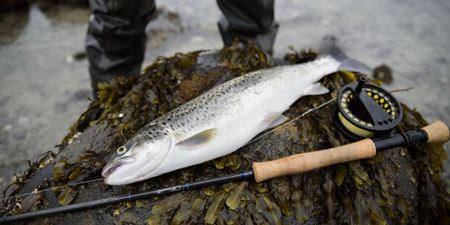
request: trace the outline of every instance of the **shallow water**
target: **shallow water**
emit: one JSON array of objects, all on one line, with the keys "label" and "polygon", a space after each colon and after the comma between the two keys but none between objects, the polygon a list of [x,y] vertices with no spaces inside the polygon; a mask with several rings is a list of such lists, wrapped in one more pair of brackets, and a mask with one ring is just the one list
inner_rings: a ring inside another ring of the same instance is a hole
[{"label": "shallow water", "polygon": [[[70,62],[67,57],[83,50],[83,42],[89,13],[87,9],[59,6],[50,8],[44,12],[34,5],[27,11],[0,14],[0,189],[10,182],[13,174],[24,170],[27,160],[36,158],[41,153],[54,148],[66,133],[69,127],[86,107],[90,101],[85,98],[91,95],[86,60]],[[296,49],[317,47],[324,35],[333,34],[339,38],[339,43],[348,54],[372,66],[386,63],[394,69],[394,81],[387,89],[414,87],[412,91],[396,93],[398,98],[412,107],[416,107],[429,120],[440,118],[450,124],[450,63],[450,25],[447,21],[450,14],[450,2],[437,0],[431,1],[413,1],[406,4],[400,1],[364,2],[349,0],[332,3],[328,1],[276,1],[276,17],[281,25],[275,45],[275,56],[282,57],[291,45]],[[222,44],[215,24],[221,14],[214,1],[198,1],[194,4],[186,5],[182,0],[171,0],[157,3],[161,7],[178,14],[180,19],[159,18],[148,26],[149,35],[146,63],[151,62],[158,55],[170,56],[176,52],[183,52],[201,49],[218,49]],[[449,160],[445,172],[448,187],[450,187]]]}]

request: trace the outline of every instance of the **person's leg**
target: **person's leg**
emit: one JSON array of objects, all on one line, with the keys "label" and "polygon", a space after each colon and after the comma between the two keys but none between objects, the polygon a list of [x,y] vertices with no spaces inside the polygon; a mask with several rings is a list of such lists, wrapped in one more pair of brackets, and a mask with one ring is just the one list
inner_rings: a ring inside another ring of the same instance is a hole
[{"label": "person's leg", "polygon": [[85,43],[89,64],[89,71],[91,79],[91,83],[94,93],[94,97],[97,97],[97,85],[101,82],[109,81],[116,76],[121,76],[136,75],[140,73],[142,63],[144,56],[146,39],[145,28],[155,10],[155,5],[154,0],[135,0],[131,1],[123,0],[89,0],[92,14],[89,20],[89,24]]},{"label": "person's leg", "polygon": [[222,12],[223,16],[218,24],[223,41],[225,45],[230,45],[235,38],[239,39],[244,42],[249,41],[253,41],[261,48],[267,52],[271,53],[278,28],[278,24],[274,20],[274,0],[217,0],[218,5]]}]

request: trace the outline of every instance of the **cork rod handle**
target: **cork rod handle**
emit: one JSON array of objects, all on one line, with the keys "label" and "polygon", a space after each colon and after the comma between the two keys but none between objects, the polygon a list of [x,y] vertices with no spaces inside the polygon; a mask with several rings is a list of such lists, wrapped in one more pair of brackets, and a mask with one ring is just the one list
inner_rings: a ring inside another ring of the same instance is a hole
[{"label": "cork rod handle", "polygon": [[[261,182],[265,180],[281,176],[289,175],[304,172],[315,169],[335,164],[373,157],[376,155],[376,144],[370,139],[365,139],[357,142],[345,145],[324,150],[298,154],[271,161],[263,162],[255,162],[252,166],[256,183],[257,182]],[[449,128],[443,121],[436,121],[422,128],[428,136],[427,143],[444,143],[450,139],[450,133]]]},{"label": "cork rod handle", "polygon": [[442,121],[438,120],[422,128],[422,130],[426,132],[428,136],[428,143],[442,143],[447,142],[450,138],[450,134],[449,127]]},{"label": "cork rod handle", "polygon": [[356,160],[374,157],[376,154],[376,148],[374,142],[368,138],[360,141],[345,145],[324,150],[298,154],[275,160],[264,162],[255,162],[252,166],[256,183],[257,182],[261,182],[265,180],[281,176],[289,175],[303,172],[335,164]]}]

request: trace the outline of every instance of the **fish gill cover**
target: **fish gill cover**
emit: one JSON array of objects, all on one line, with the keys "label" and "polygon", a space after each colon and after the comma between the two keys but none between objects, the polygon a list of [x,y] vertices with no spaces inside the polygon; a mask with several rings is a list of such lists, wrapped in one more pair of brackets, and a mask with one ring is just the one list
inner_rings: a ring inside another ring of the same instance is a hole
[{"label": "fish gill cover", "polygon": [[[147,123],[220,83],[254,70],[275,66],[269,57],[253,45],[245,46],[236,44],[216,52],[199,51],[185,54],[180,53],[168,58],[161,57],[144,69],[140,76],[116,79],[110,84],[104,84],[100,87],[99,102],[94,101],[71,128],[69,133],[61,143],[59,152],[45,154],[36,161],[30,164],[30,168],[5,191],[7,195],[12,196],[52,187],[50,191],[4,200],[1,215],[13,215],[25,212],[148,190],[233,173],[239,170],[250,169],[252,162],[270,160],[294,154],[350,143],[335,127],[333,119],[337,104],[331,104],[277,130],[227,156],[131,185],[121,186],[109,186],[100,181],[71,186],[65,185],[101,178],[100,172],[110,154]],[[423,144],[410,147],[380,152],[375,158],[327,167],[301,174],[277,178],[258,184],[254,182],[237,182],[148,199],[122,203],[100,208],[33,219],[22,224],[234,224],[449,224],[450,199],[440,179],[443,163],[447,156],[443,146],[438,144]],[[327,95],[302,97],[285,114],[292,118],[335,97],[342,86],[355,80],[358,75],[340,72],[322,79],[322,83],[332,91]],[[428,124],[419,113],[403,104],[405,115],[397,131],[419,128]],[[298,63],[313,60],[317,55],[313,50],[289,53],[285,58],[285,63]]]}]

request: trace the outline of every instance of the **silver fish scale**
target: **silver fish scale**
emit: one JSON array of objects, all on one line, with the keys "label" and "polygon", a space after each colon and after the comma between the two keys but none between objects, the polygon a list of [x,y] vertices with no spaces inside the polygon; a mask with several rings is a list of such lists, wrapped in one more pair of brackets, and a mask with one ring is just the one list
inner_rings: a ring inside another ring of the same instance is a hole
[{"label": "silver fish scale", "polygon": [[[157,176],[172,171],[225,155],[243,145],[254,136],[268,127],[268,119],[286,110],[297,99],[306,94],[320,94],[323,90],[314,84],[324,76],[337,70],[341,64],[337,61],[329,57],[318,59],[311,63],[291,66],[286,66],[253,72],[234,79],[215,87],[209,91],[169,112],[146,125],[126,143],[124,147],[119,148],[112,162],[108,163],[104,169],[105,182],[112,185],[130,183]],[[197,144],[203,142],[213,134],[217,134],[214,139],[208,145],[198,146]],[[215,128],[214,132],[207,132],[201,137],[198,133]],[[182,151],[188,147],[195,147],[196,151]],[[131,157],[135,157],[134,162],[126,161]],[[179,144],[186,140],[185,144]],[[241,125],[247,123],[246,127]]]},{"label": "silver fish scale", "polygon": [[[153,143],[162,138],[169,133],[168,129],[160,125],[152,123],[146,125],[138,131],[136,135],[132,137],[132,140],[128,141],[127,144],[132,144],[144,142],[148,142]],[[130,150],[131,146],[125,146]]]},{"label": "silver fish scale", "polygon": [[[247,74],[229,81],[213,88],[207,92],[173,110],[151,122],[172,131],[177,139],[183,139],[192,135],[197,132],[217,126],[221,118],[227,117],[239,112],[242,109],[244,101],[251,97],[247,93],[253,91],[262,85],[272,77],[269,73],[269,71],[262,70]],[[273,69],[270,73],[273,74]]]},{"label": "silver fish scale", "polygon": [[234,79],[215,87],[207,92],[160,117],[150,123],[145,127],[171,131],[175,136],[178,141],[183,140],[200,132],[210,128],[220,127],[222,121],[226,124],[226,118],[231,118],[245,109],[245,105],[252,101],[255,97],[269,87],[281,84],[284,87],[293,83],[298,82],[300,78],[305,77],[300,75],[313,76],[314,71],[330,63],[330,57],[323,57],[314,61],[300,65],[281,66],[249,73]]}]

